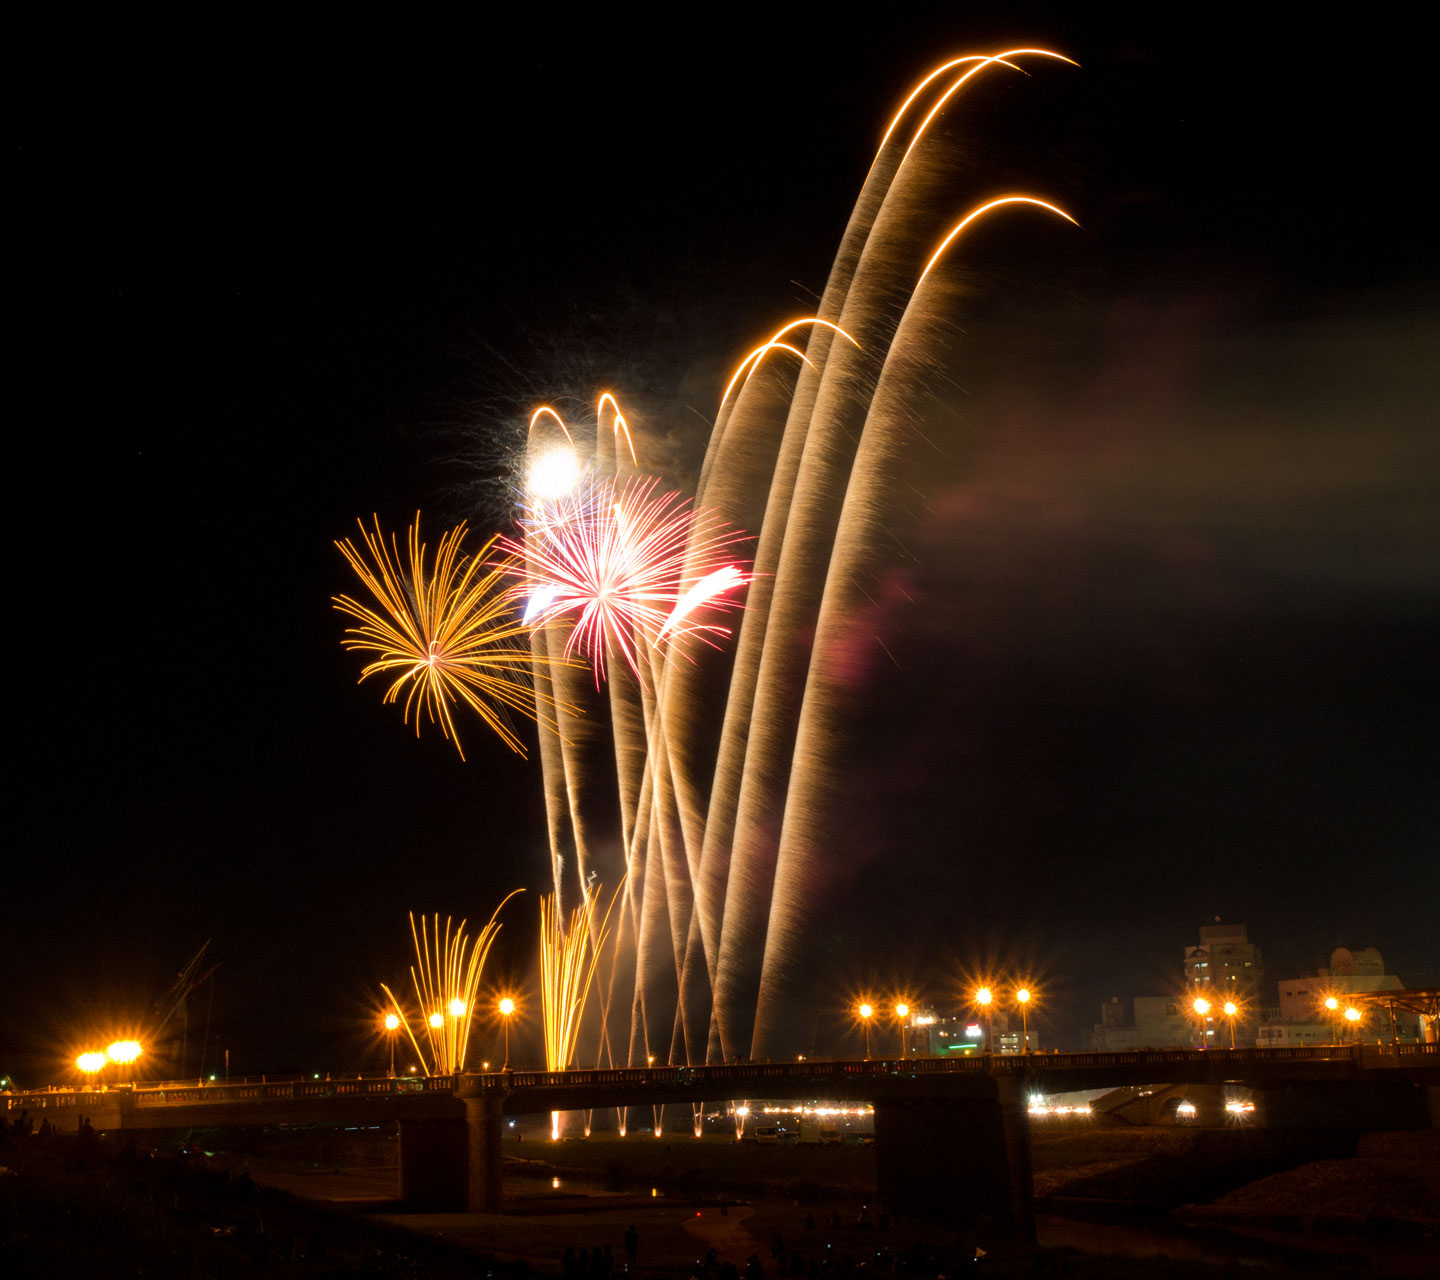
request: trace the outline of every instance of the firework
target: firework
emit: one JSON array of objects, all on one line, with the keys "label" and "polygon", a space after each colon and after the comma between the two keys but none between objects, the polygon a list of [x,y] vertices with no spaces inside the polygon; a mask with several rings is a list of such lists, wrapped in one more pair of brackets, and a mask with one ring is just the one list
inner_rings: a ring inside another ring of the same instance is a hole
[{"label": "firework", "polygon": [[360,623],[346,630],[343,648],[374,656],[361,672],[361,682],[375,674],[394,677],[382,700],[394,704],[404,692],[404,718],[408,724],[413,711],[417,737],[423,715],[439,727],[464,758],[452,711],[459,703],[472,709],[512,749],[523,756],[526,749],[508,723],[508,711],[550,724],[537,710],[530,669],[531,657],[528,632],[505,593],[505,563],[486,565],[494,538],[475,557],[463,555],[464,524],[442,536],[433,565],[427,566],[418,513],[407,537],[408,556],[403,561],[393,535],[387,540],[376,520],[373,532],[359,525],[364,552],[348,539],[335,542],[373,599],[373,605],[345,595],[333,597],[335,607]]},{"label": "firework", "polygon": [[[946,312],[957,295],[933,279],[984,219],[1030,205],[1073,222],[1063,210],[1032,195],[1003,195],[980,205],[948,230],[925,216],[936,204],[936,175],[954,172],[929,161],[944,141],[936,122],[987,77],[1072,61],[1048,49],[1014,48],[946,60],[909,91],[887,126],[814,315],[784,325],[749,351],[725,384],[694,497],[716,527],[756,530],[754,559],[737,582],[698,530],[646,565],[666,583],[663,593],[624,572],[637,532],[621,481],[580,478],[555,499],[532,490],[526,525],[527,574],[516,582],[532,622],[569,621],[568,653],[589,657],[599,680],[606,656],[623,658],[609,684],[622,850],[631,885],[621,923],[633,942],[630,1061],[638,1064],[668,1049],[672,1061],[784,1055],[802,1014],[816,904],[822,899],[845,781],[835,764],[863,694],[844,659],[868,639],[855,633],[898,514],[894,464],[913,435],[922,380],[954,346],[956,329]],[[587,884],[586,796],[600,785],[596,753],[571,750],[562,740],[546,762],[546,788],[573,842],[573,860],[552,829],[553,865],[567,895]],[[656,663],[665,647],[715,618],[708,606],[743,587],[746,601],[734,650],[705,663]],[[606,474],[627,462],[618,405],[602,396],[593,469]],[[534,423],[531,456],[575,444],[546,410]],[[793,379],[754,379],[755,370],[777,354],[794,363]]]},{"label": "firework", "polygon": [[[555,896],[547,894],[541,901],[540,957],[542,1018],[547,1069],[557,1071],[572,1066],[585,1010],[600,958],[609,934],[609,920],[620,891],[616,889],[602,915],[600,911],[600,887],[597,883],[586,891],[581,904],[571,912],[568,928]],[[558,1137],[558,1113],[552,1113],[552,1137]]]},{"label": "firework", "polygon": [[516,581],[508,596],[526,601],[524,617],[535,628],[566,620],[572,624],[563,655],[579,654],[592,665],[597,685],[605,679],[607,659],[617,653],[636,676],[642,677],[642,647],[687,637],[730,633],[726,627],[694,622],[693,615],[699,604],[730,605],[724,594],[748,583],[748,575],[727,557],[744,535],[705,512],[696,512],[679,493],[659,491],[656,479],[634,479],[622,485],[608,478],[592,477],[570,494],[554,502],[535,502],[527,511],[524,542],[501,538],[497,546],[507,557],[498,570]]},{"label": "firework", "polygon": [[430,921],[421,916],[418,928],[413,911],[408,917],[417,961],[410,969],[417,1004],[421,1039],[417,1038],[408,1014],[388,986],[380,985],[428,1075],[454,1074],[463,1071],[476,1000],[488,953],[500,928],[498,913],[520,890],[515,890],[504,899],[473,941],[467,934],[465,919],[455,927],[448,916],[442,930],[438,913]]},{"label": "firework", "polygon": [[797,357],[805,364],[813,367],[803,351],[780,340],[791,331],[804,325],[818,325],[831,329],[858,347],[853,337],[832,322],[815,317],[806,317],[789,322],[778,330],[764,343],[753,349],[735,369],[721,397],[720,404],[722,411],[737,384],[749,380],[765,356],[772,350],[781,350]]}]

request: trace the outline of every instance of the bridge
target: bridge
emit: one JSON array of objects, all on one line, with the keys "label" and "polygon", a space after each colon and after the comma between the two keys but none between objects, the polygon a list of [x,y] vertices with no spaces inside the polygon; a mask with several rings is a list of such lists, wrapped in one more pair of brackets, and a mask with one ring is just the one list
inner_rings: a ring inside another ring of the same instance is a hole
[{"label": "bridge", "polygon": [[972,1219],[984,1215],[1025,1233],[1033,1227],[1028,1106],[1031,1095],[1159,1084],[1189,1084],[1206,1104],[1200,1122],[1221,1120],[1220,1089],[1229,1084],[1247,1086],[1256,1098],[1256,1122],[1271,1128],[1342,1130],[1440,1127],[1440,1044],[1099,1052],[547,1071],[509,1071],[420,1078],[373,1078],[139,1085],[95,1091],[48,1090],[1,1094],[4,1112],[74,1131],[84,1115],[98,1132],[291,1124],[400,1125],[400,1199],[485,1212],[501,1211],[501,1136],[504,1117],[548,1112],[749,1100],[820,1099],[874,1104],[878,1196],[897,1210],[920,1216]]}]

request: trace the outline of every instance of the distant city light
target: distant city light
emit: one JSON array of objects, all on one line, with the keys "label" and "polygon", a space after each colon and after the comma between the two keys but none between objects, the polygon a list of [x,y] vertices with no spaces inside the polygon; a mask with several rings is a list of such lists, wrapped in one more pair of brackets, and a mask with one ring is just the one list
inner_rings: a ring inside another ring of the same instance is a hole
[{"label": "distant city light", "polygon": [[399,1025],[399,1018],[394,1013],[386,1015],[384,1022],[385,1029],[392,1032],[398,1029]]},{"label": "distant city light", "polygon": [[442,1029],[444,1020],[442,1014],[438,1011],[431,1014],[428,1020],[430,1027],[437,1029]]},{"label": "distant city light", "polygon": [[982,1028],[977,1024],[969,1024],[965,1029],[965,1033],[968,1038],[977,1040],[981,1038],[982,1034]]}]

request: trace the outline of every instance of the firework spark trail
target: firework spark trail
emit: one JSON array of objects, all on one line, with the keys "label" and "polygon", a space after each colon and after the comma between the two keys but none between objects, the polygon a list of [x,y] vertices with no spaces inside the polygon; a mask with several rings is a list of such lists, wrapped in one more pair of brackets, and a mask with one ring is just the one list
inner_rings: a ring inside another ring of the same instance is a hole
[{"label": "firework spark trail", "polygon": [[[757,608],[758,590],[750,591],[725,732],[745,733],[743,766],[736,795],[719,958],[713,985],[722,1053],[757,1052],[752,1025],[759,998],[760,963],[776,881],[779,830],[774,815],[783,811],[793,761],[799,714],[797,690],[803,687],[810,646],[801,642],[814,631],[829,557],[873,385],[921,260],[926,235],[917,216],[934,181],[928,154],[908,150],[903,162],[889,162],[883,148],[866,185],[877,182],[883,190],[848,279],[838,321],[873,358],[868,360],[842,346],[834,349],[820,377],[809,422],[791,447],[793,419],[788,423],[756,558],[757,586],[773,573],[768,602]],[[710,826],[725,818],[731,798],[718,790],[711,800]]]},{"label": "firework spark trail", "polygon": [[488,954],[501,927],[497,917],[507,902],[523,889],[507,894],[473,942],[466,933],[466,920],[454,927],[452,916],[446,919],[443,936],[437,912],[432,924],[422,915],[418,929],[413,911],[408,917],[417,961],[410,970],[427,1051],[417,1039],[405,1010],[388,986],[380,984],[428,1075],[455,1074],[464,1069],[474,1009]]},{"label": "firework spark trail", "polygon": [[[617,993],[633,992],[638,972],[639,902],[636,888],[643,882],[644,867],[643,851],[638,852],[635,839],[642,783],[647,770],[647,748],[640,679],[622,663],[614,666],[607,681],[614,764],[621,817],[622,868],[617,869],[627,877],[616,940],[610,950],[611,962],[606,985],[607,1011],[616,1007]],[[638,474],[638,464],[624,413],[616,399],[607,392],[597,407],[597,469],[622,485]],[[607,436],[602,417],[607,403],[614,409],[611,430]],[[629,1045],[623,1046],[625,1057],[620,1065],[629,1065]],[[607,1034],[605,1051],[612,1054],[611,1039]],[[623,424],[626,448],[621,448],[621,428]],[[617,995],[628,1002],[629,994]]]},{"label": "firework spark trail", "polygon": [[[723,726],[722,718],[707,709],[724,706],[725,690],[733,676],[734,646],[700,664],[674,664],[663,675],[662,734],[678,820],[691,866],[697,910],[691,917],[680,978],[688,1061],[704,1058],[709,1027],[710,989],[718,941],[718,913],[715,906],[723,887],[726,866],[713,858],[704,874],[705,827]],[[785,323],[749,353],[732,374],[725,390],[697,485],[697,499],[739,528],[758,528],[762,524],[784,426],[796,394],[803,396],[804,378],[816,376],[834,338],[856,345],[853,337],[822,316],[806,316]],[[804,365],[796,364],[791,378],[758,379],[754,376],[767,353],[791,346],[781,340],[808,329]]]},{"label": "firework spark trail", "polygon": [[927,277],[963,234],[993,212],[1031,205],[1075,224],[1066,211],[1030,196],[1007,196],[980,205],[945,234],[924,267],[900,321],[868,410],[836,532],[823,588],[795,740],[792,769],[777,849],[775,879],[756,1006],[755,1043],[772,1043],[795,1012],[792,998],[799,969],[804,963],[808,905],[816,899],[824,874],[826,821],[846,809],[829,753],[857,709],[853,682],[847,677],[846,640],[865,605],[867,587],[882,564],[885,527],[895,507],[893,499],[894,467],[913,431],[914,390],[924,377],[927,328],[933,325],[936,311],[925,307]]},{"label": "firework spark trail", "polygon": [[[701,1003],[710,1007],[710,1032],[706,1055],[709,1060],[730,1060],[739,1049],[738,1030],[727,1036],[721,1025],[725,1012],[718,997],[722,943],[730,893],[738,805],[759,667],[775,587],[774,578],[807,432],[834,346],[832,330],[820,327],[806,346],[809,365],[801,367],[788,411],[765,446],[775,457],[755,558],[754,574],[740,626],[706,816],[699,882],[699,936],[687,948],[686,968],[695,976],[686,986],[698,1001],[691,1022],[699,1021]],[[850,286],[900,161],[892,146],[878,154],[854,208],[830,272],[816,316],[832,324],[839,323]],[[678,718],[694,714],[696,709],[677,698],[670,709]],[[733,431],[744,401],[733,412],[727,435]],[[702,983],[697,975],[702,958],[708,980]],[[710,454],[718,450],[718,441],[712,440]]]},{"label": "firework spark trail", "polygon": [[1024,56],[1042,56],[1062,61],[1072,66],[1079,66],[1074,61],[1050,50],[1034,48],[1025,48],[1007,51],[987,58],[977,66],[959,76],[931,107],[924,119],[917,128],[907,148],[904,159],[908,159],[932,123],[952,97],[973,77],[989,67],[1000,65],[1019,71],[1019,67],[1008,59]]},{"label": "firework spark trail", "polygon": [[[540,944],[542,1019],[547,1068],[557,1072],[573,1065],[585,1009],[609,929],[609,919],[621,890],[614,892],[603,914],[598,916],[601,886],[596,885],[584,894],[581,904],[571,912],[568,927],[558,901],[551,895],[542,898]],[[558,1111],[552,1114],[552,1138],[558,1138]]]},{"label": "firework spark trail", "polygon": [[[600,750],[602,732],[592,680],[583,663],[568,664],[563,655],[564,638],[545,629],[537,632],[532,650],[537,676],[545,668],[561,708],[557,715],[559,738],[542,756],[552,869],[552,888],[563,909],[597,869],[586,821],[594,779],[587,762]],[[532,413],[527,440],[527,484],[531,511],[543,515],[549,503],[562,504],[584,480],[584,469],[575,436],[557,410],[543,405]],[[528,538],[523,549],[527,570],[535,567]],[[602,396],[598,412],[603,415],[607,397]]]},{"label": "firework spark trail", "polygon": [[420,733],[422,710],[464,757],[451,706],[460,702],[474,710],[504,742],[523,757],[525,748],[507,722],[506,710],[516,711],[553,729],[553,721],[536,706],[554,706],[552,699],[533,690],[525,630],[502,589],[507,577],[506,565],[485,563],[495,541],[493,537],[476,557],[462,554],[465,524],[442,535],[433,565],[427,567],[418,514],[407,536],[408,572],[393,535],[387,541],[376,519],[374,533],[359,525],[366,555],[348,539],[335,543],[376,603],[370,606],[347,595],[332,597],[335,607],[360,623],[346,630],[342,645],[346,650],[377,655],[362,669],[361,681],[379,673],[395,676],[382,701],[393,704],[405,690],[404,717],[407,725],[414,711],[416,734]]},{"label": "firework spark trail", "polygon": [[[783,488],[777,475],[757,557],[756,573],[774,572],[762,646],[752,647],[744,680],[754,685],[740,786],[714,991],[724,1053],[756,1056],[752,1038],[765,931],[773,889],[779,824],[790,773],[798,711],[796,692],[802,688],[809,654],[806,633],[812,631],[843,494],[876,375],[924,245],[923,219],[915,217],[931,184],[926,167],[917,156],[890,183],[850,282],[838,323],[860,343],[860,350],[834,344],[818,384],[813,413],[793,451],[800,455]],[[772,517],[778,518],[772,545],[773,567],[764,557]]]},{"label": "firework spark trail", "polygon": [[[754,516],[762,515],[774,463],[773,451],[779,446],[779,430],[760,431],[762,442],[758,451],[748,447],[760,424],[754,423],[755,412],[740,415],[747,428],[738,439],[727,431],[731,417],[738,412],[767,352],[780,348],[799,356],[803,365],[817,371],[808,350],[804,353],[780,340],[799,328],[810,327],[812,331],[807,345],[821,354],[828,349],[829,337],[817,345],[813,330],[817,327],[832,331],[853,344],[855,340],[829,320],[810,315],[786,323],[745,357],[733,372],[722,397],[696,485],[696,504],[721,505],[706,498],[710,475],[718,470],[723,474],[737,466],[754,475],[753,485],[740,487],[732,477],[726,488],[728,495],[746,497],[747,514],[758,506]],[[761,421],[778,415],[782,423],[794,389],[775,406],[761,411]],[[757,520],[726,513],[739,527],[756,528]],[[767,449],[763,442],[767,437],[773,439],[773,449]]]},{"label": "firework spark trail", "polygon": [[[606,586],[618,579],[623,588],[628,556],[651,557],[661,575],[641,584],[652,589],[640,602],[650,613],[629,611],[637,592],[620,590],[606,601],[617,610],[586,632],[584,614],[571,635],[572,646],[579,640],[599,671],[606,652],[617,639],[627,661],[609,674],[634,670],[633,680],[621,674],[611,688],[612,725],[622,808],[622,848],[629,850],[631,868],[645,863],[648,842],[634,838],[641,776],[651,758],[647,723],[654,715],[642,702],[654,684],[646,640],[701,634],[713,625],[688,616],[700,599],[713,600],[721,588],[743,585],[743,574],[733,569],[725,579],[714,579],[703,597],[689,596],[679,569],[685,552],[696,544],[708,546],[707,569],[730,538],[707,516],[682,513],[683,501],[666,494],[657,502],[647,501],[655,482],[620,485],[602,478],[587,480],[578,492],[557,495],[548,503],[533,503],[525,539],[528,580],[550,576],[544,605],[535,612],[552,618],[565,605],[555,567],[580,565],[581,588],[601,597]],[[570,831],[575,836],[578,879],[582,887],[593,875],[583,818],[587,806],[577,800],[582,787],[596,775],[580,753],[562,748]],[[634,462],[627,424],[613,396],[605,394],[598,407],[597,467]],[[609,984],[602,979],[606,1008],[619,967],[618,957],[610,962]],[[569,745],[579,732],[562,720],[562,735]],[[627,896],[629,923],[635,924],[638,905]],[[643,913],[633,934],[637,939],[645,927]],[[676,616],[670,597],[686,607]],[[612,431],[605,431],[606,411],[611,415]],[[557,891],[569,892],[562,874]],[[628,912],[622,910],[621,929],[624,933]],[[639,671],[650,673],[648,687]]]}]

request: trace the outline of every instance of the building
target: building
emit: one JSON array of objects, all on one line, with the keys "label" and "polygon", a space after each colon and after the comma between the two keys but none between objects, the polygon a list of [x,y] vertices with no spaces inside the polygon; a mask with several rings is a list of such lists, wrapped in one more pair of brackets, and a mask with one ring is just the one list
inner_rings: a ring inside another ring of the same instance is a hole
[{"label": "building", "polygon": [[1247,927],[1243,924],[1222,924],[1217,916],[1215,924],[1201,927],[1198,944],[1184,948],[1184,973],[1187,992],[1190,998],[1203,997],[1218,1007],[1229,1001],[1258,1012],[1260,1008],[1264,974],[1261,949],[1248,940]]},{"label": "building", "polygon": [[1133,999],[1130,1010],[1116,997],[1101,1006],[1101,1020],[1092,1031],[1092,1046],[1099,1051],[1120,1052],[1151,1048],[1193,1047],[1198,1041],[1198,1024],[1193,1015],[1187,1015],[1185,1003],[1177,996],[1141,996]]},{"label": "building", "polygon": [[[990,1012],[962,1011],[949,1016],[938,1014],[932,1006],[913,1008],[905,1032],[907,1053],[912,1056],[948,1057],[992,1051],[999,1054],[1017,1054],[1023,1051],[1022,1020],[1020,1016],[1004,1008],[994,1008]],[[1034,1048],[1038,1039],[1032,1027],[1030,1031],[1030,1046]],[[987,1028],[994,1044],[986,1044]]]},{"label": "building", "polygon": [[[1356,1029],[1345,1024],[1343,1012],[1349,994],[1404,990],[1400,977],[1386,973],[1383,957],[1374,947],[1353,951],[1342,947],[1333,951],[1329,966],[1320,968],[1315,976],[1284,979],[1278,983],[1279,1004],[1267,1011],[1266,1022],[1257,1031],[1257,1043],[1262,1047],[1331,1043],[1338,1039],[1353,1038],[1357,1031],[1366,1038],[1389,1037],[1391,1030],[1387,1013],[1383,1029],[1363,1023]],[[1397,1012],[1394,1033],[1401,1039],[1418,1039],[1418,1018],[1402,1010]],[[1338,1005],[1334,1012],[1326,1007],[1327,998],[1334,996]]]},{"label": "building", "polygon": [[1338,948],[1332,953],[1330,966],[1318,969],[1316,976],[1282,980],[1279,984],[1279,1014],[1281,1022],[1301,1021],[1325,1018],[1323,1002],[1331,994],[1342,996],[1349,993],[1401,989],[1402,984],[1398,976],[1385,974],[1383,957],[1374,947],[1352,952],[1345,948]]}]

